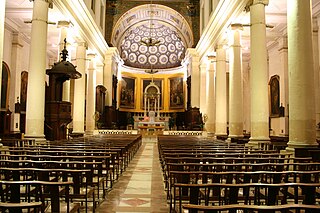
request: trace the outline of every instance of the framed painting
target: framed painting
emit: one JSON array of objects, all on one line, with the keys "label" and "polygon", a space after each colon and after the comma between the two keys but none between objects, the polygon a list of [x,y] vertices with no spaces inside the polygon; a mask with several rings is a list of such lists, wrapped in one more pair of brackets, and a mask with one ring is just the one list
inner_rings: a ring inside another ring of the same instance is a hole
[{"label": "framed painting", "polygon": [[135,78],[127,77],[122,77],[121,81],[120,82],[120,107],[123,108],[129,108],[134,109],[135,107]]},{"label": "framed painting", "polygon": [[[163,107],[163,93],[162,95],[163,91],[163,79],[153,79],[153,81],[156,87],[158,87],[160,91],[160,109],[164,108]],[[152,81],[152,79],[142,79],[142,85],[141,98],[142,96],[141,101],[142,110],[143,109],[145,109],[144,102],[144,93],[146,88]]]},{"label": "framed painting", "polygon": [[280,89],[279,80],[280,80],[278,75],[274,75],[276,76],[272,76],[269,83],[270,91],[270,117],[279,117],[280,115]]},{"label": "framed painting", "polygon": [[170,97],[169,106],[170,109],[179,109],[184,108],[184,89],[183,78],[181,77],[177,77],[173,78],[169,78]]}]

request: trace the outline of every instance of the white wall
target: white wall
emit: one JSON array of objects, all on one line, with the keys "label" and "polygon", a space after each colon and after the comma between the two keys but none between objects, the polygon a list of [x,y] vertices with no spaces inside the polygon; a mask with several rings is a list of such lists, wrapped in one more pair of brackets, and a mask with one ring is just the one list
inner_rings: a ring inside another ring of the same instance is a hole
[{"label": "white wall", "polygon": [[[90,12],[91,15],[95,21],[96,25],[98,26],[100,30],[103,35],[104,37],[105,35],[105,16],[106,4],[106,0],[95,0],[95,10],[94,12],[91,8],[91,0],[84,0],[85,3],[87,7]],[[101,14],[103,17],[103,24],[100,24],[100,18]],[[101,6],[105,7],[104,8],[103,13],[102,15]]]},{"label": "white wall", "polygon": [[243,103],[243,128],[246,132],[247,133],[251,132],[251,109],[250,104],[251,106],[250,89],[250,61],[243,61]]},{"label": "white wall", "polygon": [[[209,22],[210,18],[214,12],[220,0],[200,0],[200,34],[202,34],[204,29],[205,29]],[[212,5],[212,11],[209,10],[211,10],[210,6],[210,2]]]},{"label": "white wall", "polygon": [[[286,66],[282,63],[286,63],[280,59],[279,45],[274,45],[273,47],[268,49],[269,55],[269,81],[272,76],[277,75],[280,77],[279,83],[280,85],[280,104],[284,102],[284,96],[286,92],[285,86],[283,82],[284,82],[285,74],[285,70],[284,70]],[[274,118],[270,118],[270,126],[272,130],[271,130],[270,134],[279,136],[280,135],[286,135],[288,127],[286,125],[285,118],[283,117],[278,117]]]},{"label": "white wall", "polygon": [[3,56],[3,60],[9,67],[10,70],[11,68],[11,58],[12,44],[12,40],[13,38],[11,32],[9,30],[5,29],[4,32],[4,47]]}]

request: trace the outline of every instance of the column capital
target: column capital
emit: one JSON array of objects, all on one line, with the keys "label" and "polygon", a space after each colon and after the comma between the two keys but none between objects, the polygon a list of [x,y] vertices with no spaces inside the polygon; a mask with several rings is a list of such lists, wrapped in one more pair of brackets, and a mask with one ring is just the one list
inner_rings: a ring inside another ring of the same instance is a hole
[{"label": "column capital", "polygon": [[278,51],[285,50],[289,49],[288,48],[288,40],[287,36],[281,36],[283,37],[279,37],[277,41],[278,41],[278,47],[279,47]]},{"label": "column capital", "polygon": [[95,53],[88,53],[87,56],[88,59],[91,60],[95,59],[96,55]]},{"label": "column capital", "polygon": [[233,30],[243,30],[243,25],[239,23],[235,23],[230,25],[232,31]]},{"label": "column capital", "polygon": [[87,42],[83,41],[78,41],[77,44],[77,46],[81,46],[86,48],[87,49],[88,49],[88,45]]},{"label": "column capital", "polygon": [[22,34],[20,33],[13,33],[12,45],[15,45],[19,47],[23,47],[24,45],[23,46],[23,42],[22,39],[23,41]]},{"label": "column capital", "polygon": [[[40,1],[44,1],[48,3],[49,4],[49,8],[51,8],[52,10],[53,6],[53,0],[42,0]],[[32,1],[36,1],[34,0],[28,0],[31,2]]]},{"label": "column capital", "polygon": [[249,12],[250,11],[250,7],[258,4],[264,4],[262,5],[267,6],[269,4],[269,0],[250,0],[246,6],[245,8],[246,12]]},{"label": "column capital", "polygon": [[313,32],[318,32],[319,30],[319,21],[320,21],[318,17],[314,18],[312,18],[312,22]]},{"label": "column capital", "polygon": [[212,63],[216,61],[216,56],[212,55],[208,55],[207,58],[210,63]]},{"label": "column capital", "polygon": [[63,27],[68,28],[73,26],[73,25],[71,21],[61,20],[59,22],[58,20],[57,27],[58,28],[62,28]]},{"label": "column capital", "polygon": [[227,41],[226,43],[220,43],[216,45],[214,49],[215,49],[216,52],[218,49],[222,49],[225,48],[226,44],[227,46]]},{"label": "column capital", "polygon": [[251,2],[251,5],[262,4],[266,6],[269,4],[269,0],[251,0],[252,4]]},{"label": "column capital", "polygon": [[199,55],[196,49],[194,48],[187,48],[186,52],[186,56],[187,55],[190,57],[199,57]]},{"label": "column capital", "polygon": [[121,62],[122,60],[120,56],[120,54],[117,48],[115,47],[109,47],[106,52],[104,56],[105,63],[109,61],[111,63],[110,61],[114,60],[116,62]]}]

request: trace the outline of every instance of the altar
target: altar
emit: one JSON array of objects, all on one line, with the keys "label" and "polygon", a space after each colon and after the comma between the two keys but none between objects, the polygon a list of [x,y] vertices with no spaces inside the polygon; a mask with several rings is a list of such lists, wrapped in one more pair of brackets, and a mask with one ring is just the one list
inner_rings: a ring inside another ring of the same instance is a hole
[{"label": "altar", "polygon": [[138,122],[138,132],[143,136],[153,136],[162,135],[165,127],[165,123],[161,121],[155,121],[155,113],[154,111],[150,111],[149,113],[149,117],[146,118],[146,120]]}]

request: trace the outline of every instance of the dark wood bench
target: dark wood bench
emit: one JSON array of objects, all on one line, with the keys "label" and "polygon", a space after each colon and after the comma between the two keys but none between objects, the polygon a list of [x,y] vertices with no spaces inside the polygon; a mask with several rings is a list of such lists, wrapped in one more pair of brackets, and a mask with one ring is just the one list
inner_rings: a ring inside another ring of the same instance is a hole
[{"label": "dark wood bench", "polygon": [[0,206],[1,212],[6,212],[7,209],[10,212],[22,212],[23,209],[27,209],[29,211],[27,212],[32,212],[37,213],[41,212],[42,202],[37,202],[34,201],[30,202],[21,202],[17,203],[5,202],[0,202]]},{"label": "dark wood bench", "polygon": [[17,181],[24,180],[29,181],[33,180],[40,181],[51,181],[55,182],[60,181],[72,181],[71,191],[69,195],[70,199],[78,201],[85,204],[84,206],[86,213],[89,209],[88,204],[90,200],[92,203],[92,212],[95,212],[96,203],[95,196],[95,192],[94,188],[89,185],[88,181],[91,175],[91,170],[85,169],[80,170],[78,169],[52,169],[30,168],[0,168],[0,173],[4,175],[6,181]]},{"label": "dark wood bench", "polygon": [[[182,201],[186,202],[190,204],[197,204],[195,205],[203,204],[207,206],[212,205],[222,206],[231,204],[260,205],[277,205],[290,204],[292,203],[297,204],[301,203],[309,205],[316,205],[316,202],[319,198],[320,183],[279,183],[275,184],[257,183],[229,184],[221,183],[199,184],[179,184],[179,183],[174,186],[178,188],[178,195],[174,189],[174,195],[173,204],[169,205],[174,209],[178,208],[179,213],[182,211]],[[187,196],[183,195],[183,190],[187,190]],[[177,201],[179,204],[177,208],[176,203]]]},{"label": "dark wood bench", "polygon": [[[222,183],[233,184],[258,183],[268,184],[287,183],[318,183],[320,178],[320,170],[316,171],[280,171],[282,172],[271,171],[242,172],[236,171],[217,172],[195,171],[191,172],[181,171],[174,171],[170,172],[170,180],[168,188],[168,198],[172,204],[176,198],[177,194],[177,187],[175,187],[181,183],[186,184],[206,184],[217,183],[224,184]],[[184,188],[182,191],[182,195],[183,199],[189,199],[188,193],[188,189]],[[180,198],[180,195],[177,197]],[[245,191],[242,192],[245,193]]]},{"label": "dark wood bench", "polygon": [[320,210],[320,205],[315,205],[295,204],[273,205],[268,206],[254,205],[249,205],[235,204],[231,205],[215,206],[193,205],[195,204],[183,204],[183,209],[187,210],[191,213],[208,213],[229,212],[238,212],[236,211],[252,212],[252,211],[260,213],[273,212],[291,212],[291,210],[297,210],[299,213],[301,209],[305,212],[319,212]]},{"label": "dark wood bench", "polygon": [[[25,206],[25,202],[41,202],[41,212],[58,212],[60,213],[65,212],[67,213],[80,212],[80,207],[79,203],[70,203],[69,188],[73,183],[68,181],[64,182],[33,181],[0,181],[0,186],[1,202],[6,203],[16,203],[17,207],[16,209],[15,206],[10,207],[12,213],[22,212]],[[62,195],[61,192],[61,188],[64,188]],[[38,205],[38,203],[34,203],[34,205]],[[22,202],[21,206],[18,205]],[[5,204],[2,205],[5,206]],[[9,207],[9,205],[6,206]]]}]

